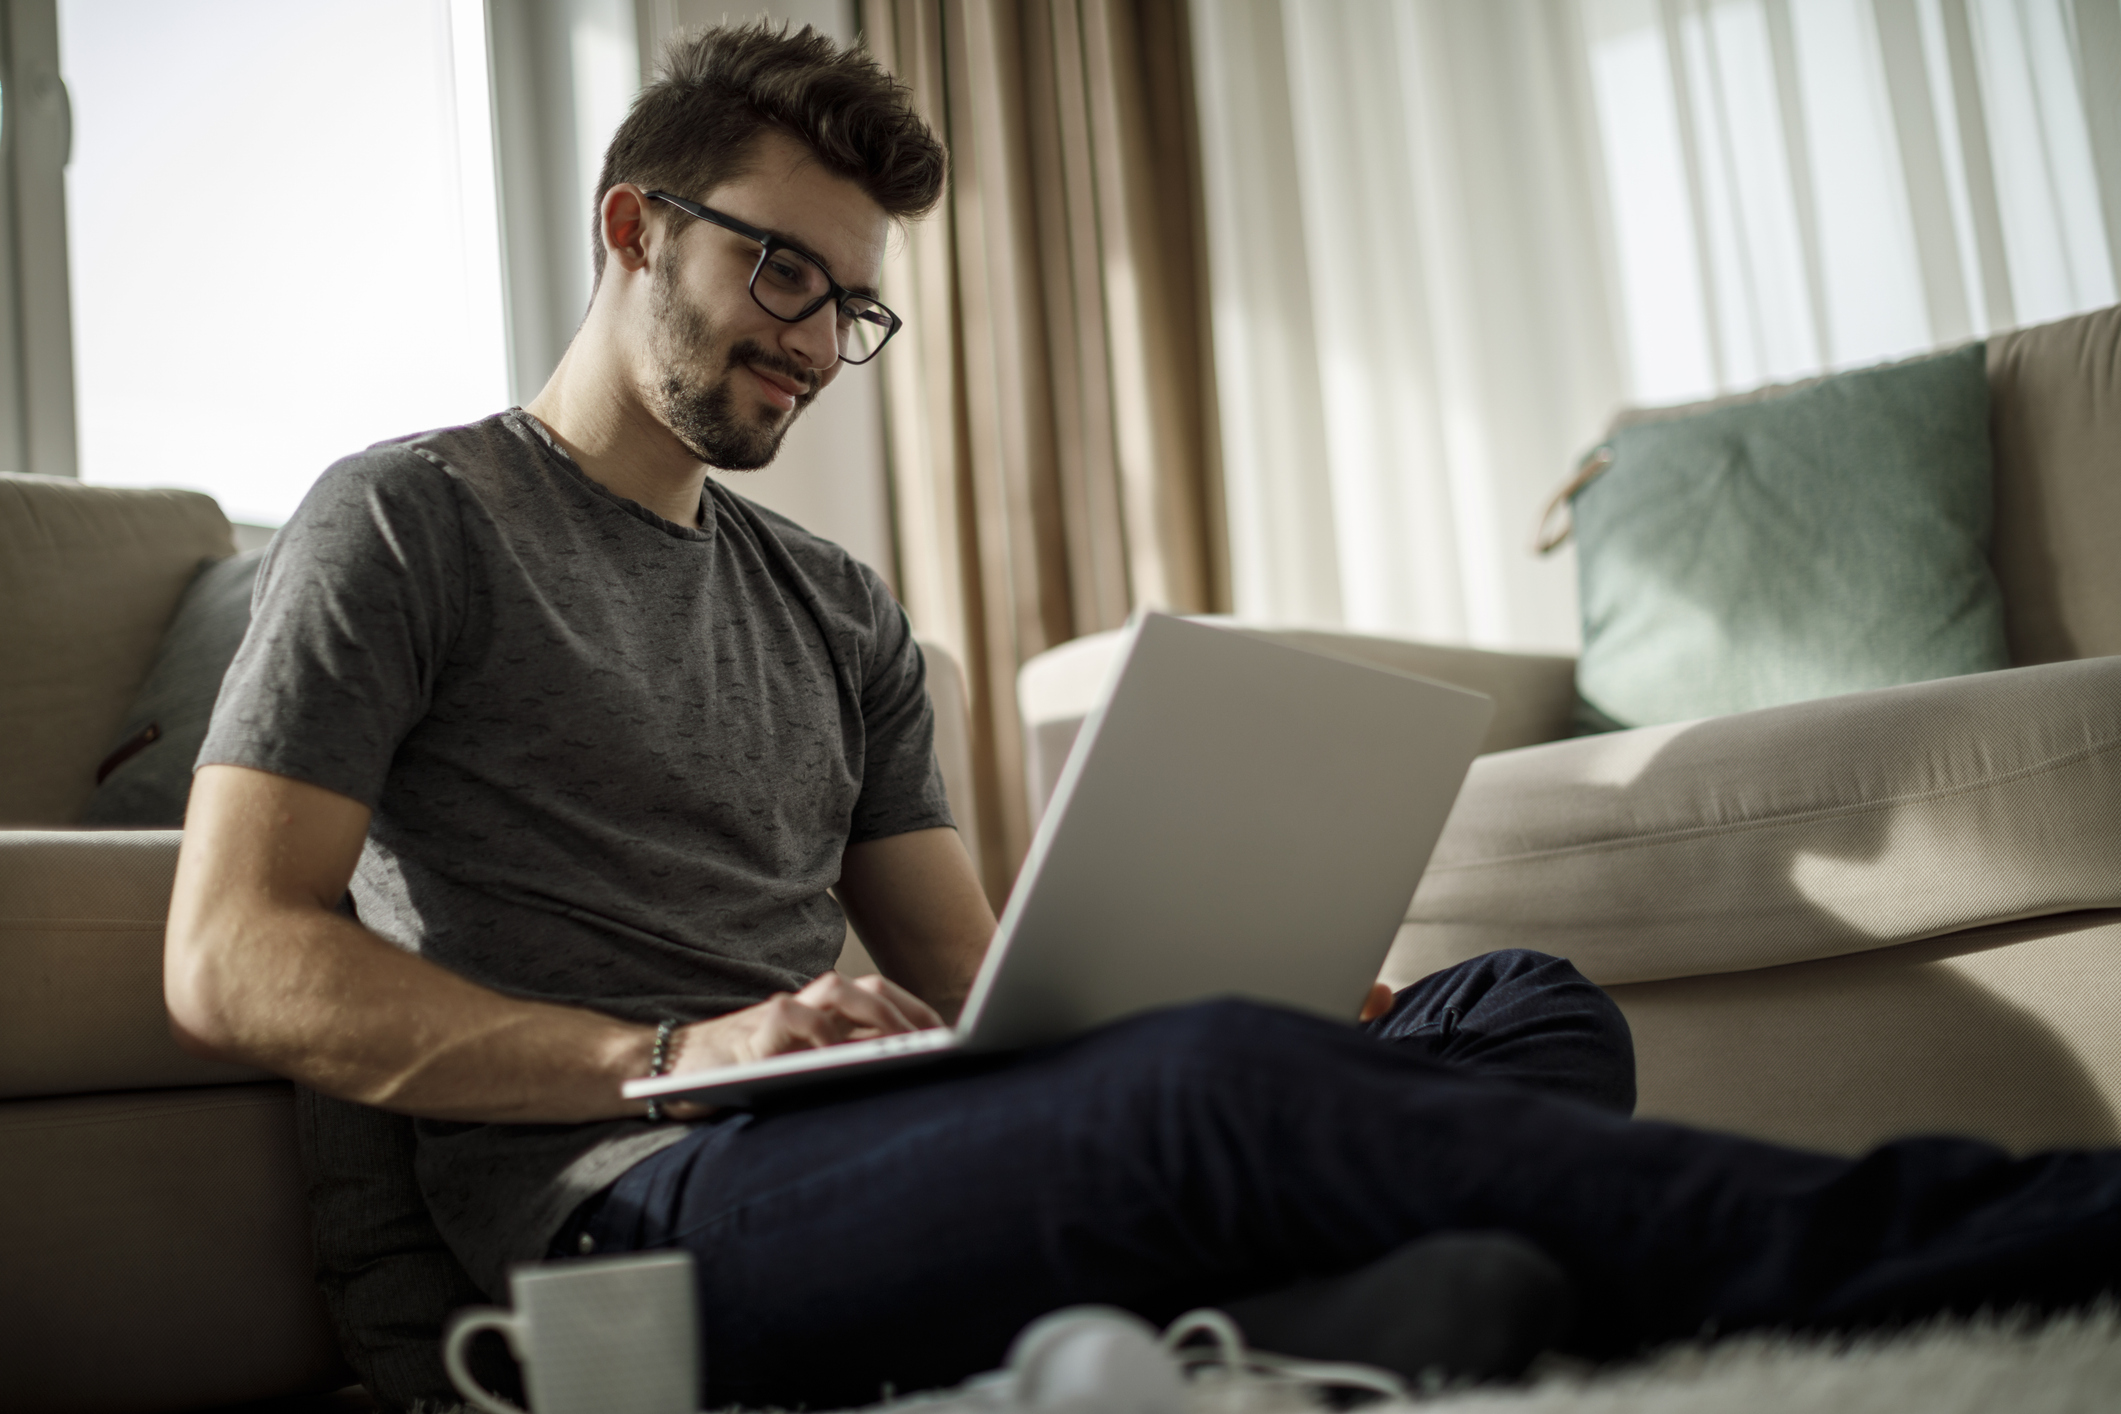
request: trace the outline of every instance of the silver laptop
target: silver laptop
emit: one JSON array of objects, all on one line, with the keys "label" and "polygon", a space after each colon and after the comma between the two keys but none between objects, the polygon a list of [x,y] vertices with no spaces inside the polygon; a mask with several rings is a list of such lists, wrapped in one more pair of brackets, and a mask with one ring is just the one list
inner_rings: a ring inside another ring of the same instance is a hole
[{"label": "silver laptop", "polygon": [[931,1061],[944,1055],[1014,1050],[1059,1040],[1149,1009],[1223,996],[1243,996],[1352,1022],[1383,962],[1494,710],[1488,697],[1404,673],[1277,644],[1231,629],[1145,612],[1130,623],[1121,657],[1077,738],[957,1025],[784,1055],[746,1064],[626,1083],[625,1096],[739,1105],[774,1090]]}]

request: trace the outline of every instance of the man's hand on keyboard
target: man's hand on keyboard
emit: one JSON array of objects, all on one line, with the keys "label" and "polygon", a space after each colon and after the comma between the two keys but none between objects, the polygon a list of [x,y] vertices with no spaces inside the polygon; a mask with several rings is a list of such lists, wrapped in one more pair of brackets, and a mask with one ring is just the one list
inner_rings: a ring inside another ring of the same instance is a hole
[{"label": "man's hand on keyboard", "polygon": [[[755,1005],[683,1028],[674,1037],[668,1073],[680,1074],[751,1062],[782,1054],[942,1026],[943,1020],[928,1004],[883,976],[874,974],[850,980],[828,970],[795,993],[778,993]],[[710,1107],[678,1102],[665,1107],[676,1118],[692,1118],[709,1112]]]}]

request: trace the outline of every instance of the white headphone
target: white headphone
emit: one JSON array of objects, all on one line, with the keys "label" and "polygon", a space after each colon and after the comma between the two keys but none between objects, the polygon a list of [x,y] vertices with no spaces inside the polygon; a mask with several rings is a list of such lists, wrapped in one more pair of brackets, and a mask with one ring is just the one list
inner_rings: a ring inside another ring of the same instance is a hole
[{"label": "white headphone", "polygon": [[1206,1379],[1247,1380],[1364,1390],[1398,1400],[1409,1397],[1405,1384],[1389,1372],[1362,1365],[1302,1361],[1248,1349],[1236,1324],[1223,1312],[1206,1308],[1184,1314],[1161,1336],[1143,1319],[1116,1307],[1087,1305],[1061,1309],[1033,1321],[1014,1339],[1004,1368],[943,1393],[916,1397],[889,1408],[925,1414],[1186,1414],[1188,1374]]}]

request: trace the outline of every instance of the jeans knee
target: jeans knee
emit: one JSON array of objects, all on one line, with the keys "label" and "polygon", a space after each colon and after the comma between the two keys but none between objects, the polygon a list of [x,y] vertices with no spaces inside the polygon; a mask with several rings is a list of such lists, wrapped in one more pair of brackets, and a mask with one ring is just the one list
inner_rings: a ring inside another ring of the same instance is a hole
[{"label": "jeans knee", "polygon": [[1480,956],[1477,961],[1485,971],[1497,980],[1513,980],[1549,969],[1566,973],[1575,973],[1573,965],[1563,958],[1527,948],[1507,948],[1494,950]]},{"label": "jeans knee", "polygon": [[1392,1011],[1371,1026],[1380,1039],[1424,1046],[1424,1053],[1446,1063],[1565,1093],[1620,1111],[1633,1109],[1634,1061],[1630,1028],[1618,1004],[1565,959],[1528,949],[1506,949],[1483,954],[1423,979],[1401,993]]},{"label": "jeans knee", "polygon": [[1267,1004],[1239,999],[1218,999],[1169,1008],[1119,1023],[1110,1030],[1122,1063],[1145,1070],[1216,1076],[1245,1069],[1263,1058],[1285,1057],[1292,1046],[1301,1046],[1311,1033],[1330,1024]]},{"label": "jeans knee", "polygon": [[1515,990],[1528,988],[1549,996],[1566,996],[1579,998],[1593,1010],[1619,1015],[1618,1007],[1599,986],[1586,977],[1566,958],[1528,949],[1513,948],[1493,951],[1473,960],[1481,981],[1490,992],[1505,985]]},{"label": "jeans knee", "polygon": [[1488,955],[1496,961],[1495,981],[1514,984],[1566,1006],[1604,1018],[1608,1027],[1624,1040],[1629,1032],[1621,1009],[1602,988],[1585,976],[1566,958],[1525,949],[1507,949]]}]

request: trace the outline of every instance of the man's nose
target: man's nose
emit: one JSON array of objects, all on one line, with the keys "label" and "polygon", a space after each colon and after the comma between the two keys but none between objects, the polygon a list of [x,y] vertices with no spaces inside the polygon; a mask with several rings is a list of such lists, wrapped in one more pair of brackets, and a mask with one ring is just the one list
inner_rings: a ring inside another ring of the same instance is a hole
[{"label": "man's nose", "polygon": [[839,359],[837,340],[837,307],[829,301],[803,320],[784,326],[781,340],[784,350],[816,374],[820,384],[831,374]]}]

